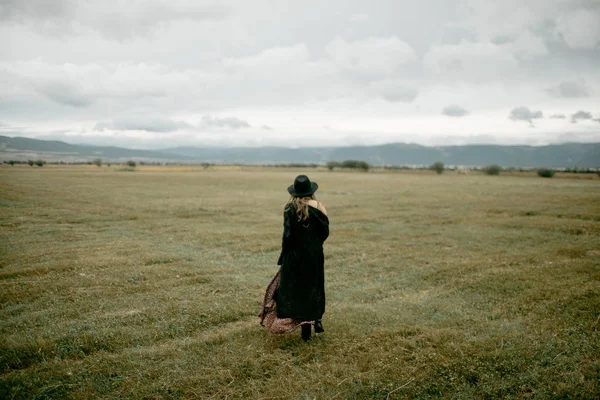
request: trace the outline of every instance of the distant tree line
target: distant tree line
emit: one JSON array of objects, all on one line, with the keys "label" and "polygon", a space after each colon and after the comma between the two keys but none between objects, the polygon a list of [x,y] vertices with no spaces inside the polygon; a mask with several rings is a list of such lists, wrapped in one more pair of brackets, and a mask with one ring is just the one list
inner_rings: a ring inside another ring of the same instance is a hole
[{"label": "distant tree line", "polygon": [[579,173],[583,174],[594,173],[600,173],[600,169],[584,168],[572,167],[574,168],[569,168],[561,169],[562,172],[573,173]]},{"label": "distant tree line", "polygon": [[[44,167],[42,166],[46,164],[46,161],[39,159],[37,160],[29,160],[26,162],[29,166],[33,167],[34,165],[40,167]],[[10,161],[9,162],[10,164]]]},{"label": "distant tree line", "polygon": [[279,163],[275,164],[265,164],[261,165],[264,167],[281,168],[317,168],[321,165],[317,163]]},{"label": "distant tree line", "polygon": [[[445,170],[463,172],[469,170],[480,171],[488,175],[498,175],[502,172],[536,172],[539,177],[552,178],[558,172],[581,174],[596,174],[600,177],[600,168],[582,168],[578,167],[556,168],[543,168],[503,167],[493,164],[482,167],[470,167],[446,166],[442,161],[437,161],[428,166],[424,165],[383,165],[381,169],[390,170],[423,170],[428,169],[442,175]],[[314,163],[280,163],[259,165],[246,163],[225,163],[221,164],[205,162],[196,163],[153,161],[139,161],[129,160],[116,163],[133,169],[138,165],[180,166],[199,165],[206,169],[211,166],[222,165],[249,167],[254,167],[258,166],[270,168],[319,168],[324,164]],[[103,165],[110,167],[112,163],[104,161],[100,158],[86,161],[48,161],[40,159],[36,160],[4,160],[3,163],[9,165],[26,164],[32,167],[36,166],[41,167],[46,164],[61,165],[95,165],[99,167]],[[366,161],[354,160],[347,160],[340,162],[331,160],[324,165],[331,171],[337,168],[367,171],[372,167]]]},{"label": "distant tree line", "polygon": [[354,160],[344,160],[346,161],[339,162],[335,161],[331,161],[327,162],[326,167],[327,165],[328,170],[332,171],[336,168],[349,169],[353,169],[357,170],[368,171],[370,167],[366,161]]}]

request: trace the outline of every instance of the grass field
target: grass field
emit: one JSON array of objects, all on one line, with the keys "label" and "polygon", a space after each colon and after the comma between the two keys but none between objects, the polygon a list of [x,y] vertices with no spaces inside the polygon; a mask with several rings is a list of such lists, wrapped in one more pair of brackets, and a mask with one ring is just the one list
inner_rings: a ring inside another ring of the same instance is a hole
[{"label": "grass field", "polygon": [[132,172],[105,167],[1,166],[0,171],[0,398],[110,399],[114,398],[290,399],[519,398],[600,398],[600,180],[420,173],[375,173],[307,171],[321,185],[317,195],[328,206],[332,233],[325,245],[327,309],[323,322],[327,331],[305,344],[297,332],[284,336],[272,336],[259,325],[258,312],[264,289],[275,272],[282,231],[282,208],[287,198],[286,188],[300,171],[265,169],[244,170],[139,168]]}]

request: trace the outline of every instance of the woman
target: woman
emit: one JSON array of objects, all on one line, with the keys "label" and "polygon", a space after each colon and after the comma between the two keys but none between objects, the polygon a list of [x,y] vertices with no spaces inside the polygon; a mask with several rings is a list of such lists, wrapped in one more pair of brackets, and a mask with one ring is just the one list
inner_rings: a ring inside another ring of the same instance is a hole
[{"label": "woman", "polygon": [[323,244],[329,234],[329,222],[325,208],[316,198],[314,194],[318,187],[317,182],[311,182],[306,175],[299,175],[288,189],[291,196],[284,209],[284,228],[281,253],[278,262],[281,267],[269,286],[263,304],[263,309],[260,315],[262,324],[273,333],[288,333],[302,325],[302,338],[307,341],[311,335],[311,326],[314,322],[315,332],[320,333],[324,331],[321,321],[325,308]]}]

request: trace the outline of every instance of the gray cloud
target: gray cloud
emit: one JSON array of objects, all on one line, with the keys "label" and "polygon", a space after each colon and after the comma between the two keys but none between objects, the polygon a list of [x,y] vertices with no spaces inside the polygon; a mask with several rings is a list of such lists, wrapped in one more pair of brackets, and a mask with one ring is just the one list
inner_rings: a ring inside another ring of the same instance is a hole
[{"label": "gray cloud", "polygon": [[597,135],[593,132],[587,132],[579,132],[578,133],[572,132],[563,133],[558,135],[555,140],[556,143],[579,142],[582,143],[597,143],[598,139]]},{"label": "gray cloud", "polygon": [[0,3],[0,20],[15,20],[22,21],[30,18],[37,19],[44,19],[60,17],[68,14],[70,10],[74,8],[74,4],[68,0],[41,1],[29,0],[2,0]]},{"label": "gray cloud", "polygon": [[397,88],[383,92],[381,95],[384,99],[390,102],[411,102],[416,99],[418,93],[417,89],[406,87],[404,88]]},{"label": "gray cloud", "polygon": [[171,132],[183,129],[190,129],[194,126],[184,121],[177,121],[166,118],[154,117],[138,117],[134,118],[117,119],[107,122],[99,122],[94,126],[94,130],[99,131],[103,131],[106,129],[112,130],[137,131],[143,131],[161,133]]},{"label": "gray cloud", "polygon": [[[132,64],[127,63],[103,66],[96,64],[79,65],[67,63],[61,64],[44,62],[39,60],[8,63],[0,61],[0,84],[4,96],[0,97],[0,116],[4,117],[1,110],[14,107],[8,115],[35,113],[39,115],[61,115],[76,114],[83,117],[86,112],[91,116],[88,120],[100,120],[106,118],[96,104],[120,111],[127,109],[127,113],[139,114],[141,109],[148,114],[165,113],[164,104],[160,109],[145,111],[144,107],[150,104],[159,105],[166,96],[189,86],[189,82],[193,79],[193,71],[181,72],[164,68],[160,65]],[[16,109],[11,103],[22,106]]]},{"label": "gray cloud", "polygon": [[451,105],[444,107],[441,114],[453,117],[461,117],[465,116],[469,114],[468,110],[464,109],[464,108],[457,105]]},{"label": "gray cloud", "polygon": [[206,21],[219,20],[224,18],[227,14],[227,10],[221,6],[211,5],[203,5],[195,3],[189,3],[179,7],[177,4],[156,1],[148,3],[125,3],[130,5],[131,9],[126,12],[121,12],[116,14],[110,10],[103,10],[96,20],[98,22],[91,21],[93,27],[108,38],[119,40],[131,39],[139,35],[147,35],[162,24],[169,23],[179,20]]},{"label": "gray cloud", "polygon": [[469,42],[475,42],[477,39],[477,35],[472,30],[465,27],[457,26],[446,26],[440,39],[440,43],[448,45],[448,44],[455,45],[460,43],[464,41]]},{"label": "gray cloud", "polygon": [[564,13],[557,18],[556,23],[557,23],[556,30],[557,36],[561,38],[568,46],[574,49],[592,49],[597,48],[600,44],[600,25],[598,22],[599,13],[600,9],[596,8],[576,8]]},{"label": "gray cloud", "polygon": [[366,83],[388,79],[393,79],[402,73],[406,74],[416,63],[417,59],[414,49],[408,44],[396,36],[386,37],[371,37],[356,41],[348,41],[338,36],[326,46],[326,52],[329,60],[352,80]]},{"label": "gray cloud", "polygon": [[28,127],[22,126],[15,126],[5,122],[1,121],[0,122],[0,135],[5,136],[22,136],[28,132]]},{"label": "gray cloud", "polygon": [[0,122],[0,133],[4,134],[15,133],[15,132],[22,133],[27,131],[29,127],[23,126],[15,126],[5,122],[1,121]]},{"label": "gray cloud", "polygon": [[[495,44],[498,45],[502,45],[510,43],[513,41],[513,38],[503,35],[498,36],[492,37],[490,41]],[[475,38],[472,40],[474,41],[477,39]]]},{"label": "gray cloud", "polygon": [[533,111],[528,108],[529,107],[522,106],[512,109],[509,115],[509,119],[516,121],[526,121],[533,125],[533,119],[538,119],[543,118],[543,114],[541,110]]},{"label": "gray cloud", "polygon": [[593,119],[591,112],[583,111],[584,110],[580,110],[575,113],[571,115],[571,123],[575,123],[580,120],[589,120]]},{"label": "gray cloud", "polygon": [[239,119],[235,117],[225,117],[223,118],[207,115],[203,116],[199,127],[209,128],[214,127],[235,129],[250,128],[251,126],[247,121]]},{"label": "gray cloud", "polygon": [[549,117],[552,119],[564,119],[567,117],[563,114],[555,114]]},{"label": "gray cloud", "polygon": [[[75,0],[59,0],[51,1],[29,0],[3,0],[0,4],[0,21],[15,22],[28,25],[37,30],[41,30],[45,34],[61,35],[66,33],[75,34],[83,34],[88,29],[98,32],[107,38],[121,41],[147,35],[162,24],[174,22],[181,20],[208,21],[221,20],[229,15],[230,11],[226,7],[215,4],[198,4],[201,2],[174,2],[155,0],[140,2],[123,2],[115,5],[110,2],[89,2],[83,4]],[[116,6],[120,11],[114,12]],[[80,28],[85,25],[85,29]]]},{"label": "gray cloud", "polygon": [[415,100],[418,94],[418,89],[412,85],[401,81],[387,80],[381,80],[370,84],[369,87],[372,92],[389,102],[393,103],[400,102],[411,102]]},{"label": "gray cloud", "polygon": [[566,82],[561,82],[558,86],[548,89],[548,93],[555,97],[574,98],[589,97],[590,93],[587,87],[581,83],[573,81],[564,81]]},{"label": "gray cloud", "polygon": [[78,108],[89,107],[94,101],[89,95],[85,94],[81,88],[76,83],[70,84],[62,82],[51,82],[38,85],[37,90],[39,93],[43,94],[55,102],[60,104]]},{"label": "gray cloud", "polygon": [[362,13],[352,14],[349,20],[350,22],[355,23],[366,23],[370,18],[368,14],[364,13]]},{"label": "gray cloud", "polygon": [[264,130],[270,131],[273,129],[269,126],[267,125],[263,125],[260,127]]},{"label": "gray cloud", "polygon": [[457,44],[434,44],[423,58],[423,66],[426,73],[431,79],[444,79],[448,81],[466,81],[478,83],[497,80],[518,73],[520,65],[514,54],[514,50],[507,45],[501,46],[488,42],[482,43],[462,41]]}]

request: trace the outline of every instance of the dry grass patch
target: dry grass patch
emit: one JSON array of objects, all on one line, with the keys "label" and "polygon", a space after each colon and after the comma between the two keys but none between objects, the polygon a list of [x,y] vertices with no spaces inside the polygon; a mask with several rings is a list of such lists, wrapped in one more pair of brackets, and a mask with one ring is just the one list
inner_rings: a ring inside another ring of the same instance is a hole
[{"label": "dry grass patch", "polygon": [[600,187],[597,180],[538,179],[525,177],[418,173],[358,173],[310,171],[331,216],[331,237],[325,244],[327,308],[324,321],[327,332],[304,344],[297,334],[273,337],[261,328],[256,317],[264,289],[277,268],[285,189],[300,171],[237,167],[225,168],[137,167],[135,173],[125,174],[108,167],[5,168],[0,174],[0,398],[320,398],[595,398],[599,396],[600,241]]}]

